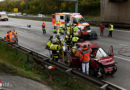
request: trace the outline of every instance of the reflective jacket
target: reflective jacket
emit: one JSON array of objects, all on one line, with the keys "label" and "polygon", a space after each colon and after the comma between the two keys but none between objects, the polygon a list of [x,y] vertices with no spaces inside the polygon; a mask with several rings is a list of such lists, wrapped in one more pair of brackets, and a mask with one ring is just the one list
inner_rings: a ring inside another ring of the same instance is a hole
[{"label": "reflective jacket", "polygon": [[52,30],[54,31],[52,32],[57,33],[57,30],[55,29]]},{"label": "reflective jacket", "polygon": [[80,57],[81,55],[82,48],[78,48],[76,53],[75,56]]},{"label": "reflective jacket", "polygon": [[89,48],[84,48],[83,50],[82,48],[80,60],[83,62],[89,62],[90,60],[90,53],[93,51]]},{"label": "reflective jacket", "polygon": [[49,50],[50,48],[50,47],[52,43],[52,42],[53,41],[49,40],[46,45]]},{"label": "reflective jacket", "polygon": [[9,36],[10,35],[6,34],[5,41],[9,41]]},{"label": "reflective jacket", "polygon": [[45,27],[45,23],[43,23],[42,26]]},{"label": "reflective jacket", "polygon": [[66,35],[65,38],[65,44],[66,42],[67,46],[71,46],[72,44],[71,39],[72,41],[72,36],[70,35],[71,36]]},{"label": "reflective jacket", "polygon": [[13,32],[9,32],[9,42],[15,42],[15,38],[16,39],[12,33]]},{"label": "reflective jacket", "polygon": [[72,53],[75,55],[77,51],[77,49],[72,47]]},{"label": "reflective jacket", "polygon": [[87,35],[87,30],[83,30],[83,35]]},{"label": "reflective jacket", "polygon": [[15,31],[11,32],[14,34],[14,37],[17,37],[17,32]]},{"label": "reflective jacket", "polygon": [[56,44],[51,44],[50,46],[50,50],[54,50],[59,51],[60,47],[60,45]]},{"label": "reflective jacket", "polygon": [[73,37],[72,40],[72,42],[78,42],[79,38],[80,37]]},{"label": "reflective jacket", "polygon": [[78,28],[76,25],[73,29],[75,33],[77,32]]},{"label": "reflective jacket", "polygon": [[113,25],[110,25],[109,31],[113,31],[113,27],[114,29]]}]

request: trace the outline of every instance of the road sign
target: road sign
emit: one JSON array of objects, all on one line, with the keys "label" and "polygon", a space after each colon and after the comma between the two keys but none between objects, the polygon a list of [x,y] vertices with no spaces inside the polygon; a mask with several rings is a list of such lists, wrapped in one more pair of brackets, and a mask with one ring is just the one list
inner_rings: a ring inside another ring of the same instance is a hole
[{"label": "road sign", "polygon": [[18,8],[14,8],[14,12],[18,12]]}]

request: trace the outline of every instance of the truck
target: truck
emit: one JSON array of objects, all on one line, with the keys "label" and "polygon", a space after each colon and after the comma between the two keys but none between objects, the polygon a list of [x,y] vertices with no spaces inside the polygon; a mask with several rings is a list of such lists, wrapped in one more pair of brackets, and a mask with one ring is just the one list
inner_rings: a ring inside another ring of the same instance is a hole
[{"label": "truck", "polygon": [[6,13],[7,12],[0,12],[0,20],[3,21],[8,21],[8,17]]},{"label": "truck", "polygon": [[[97,33],[95,31],[91,30],[90,25],[87,21],[86,23],[86,21],[80,13],[54,13],[56,14],[52,14],[52,25],[54,25],[58,26],[62,25],[66,26],[74,24],[77,25],[80,31],[80,33],[85,29],[83,28],[86,28],[88,33],[87,32],[86,38],[95,39],[97,39]],[[81,34],[79,34],[78,33],[79,37],[81,37]]]}]

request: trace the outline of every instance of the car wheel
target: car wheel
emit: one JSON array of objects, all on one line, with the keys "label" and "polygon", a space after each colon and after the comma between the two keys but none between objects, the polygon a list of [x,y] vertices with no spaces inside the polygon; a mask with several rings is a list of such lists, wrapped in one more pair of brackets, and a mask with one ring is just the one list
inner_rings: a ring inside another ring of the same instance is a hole
[{"label": "car wheel", "polygon": [[96,77],[100,78],[104,76],[104,69],[101,67],[99,67],[96,74],[98,75]]},{"label": "car wheel", "polygon": [[113,70],[111,74],[113,75],[117,70],[117,66],[115,66],[114,65]]}]

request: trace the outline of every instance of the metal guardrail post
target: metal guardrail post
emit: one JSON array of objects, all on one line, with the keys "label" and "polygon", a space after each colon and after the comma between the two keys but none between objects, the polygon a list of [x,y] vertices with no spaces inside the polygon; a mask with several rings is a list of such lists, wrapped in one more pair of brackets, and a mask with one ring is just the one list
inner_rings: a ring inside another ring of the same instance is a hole
[{"label": "metal guardrail post", "polygon": [[18,55],[18,51],[16,47],[15,53],[16,51],[15,55],[16,53],[16,57]]},{"label": "metal guardrail post", "polygon": [[27,53],[27,63],[29,63],[29,55]]},{"label": "metal guardrail post", "polygon": [[108,84],[103,84],[105,85],[101,86],[99,90],[107,90],[107,88]]}]

